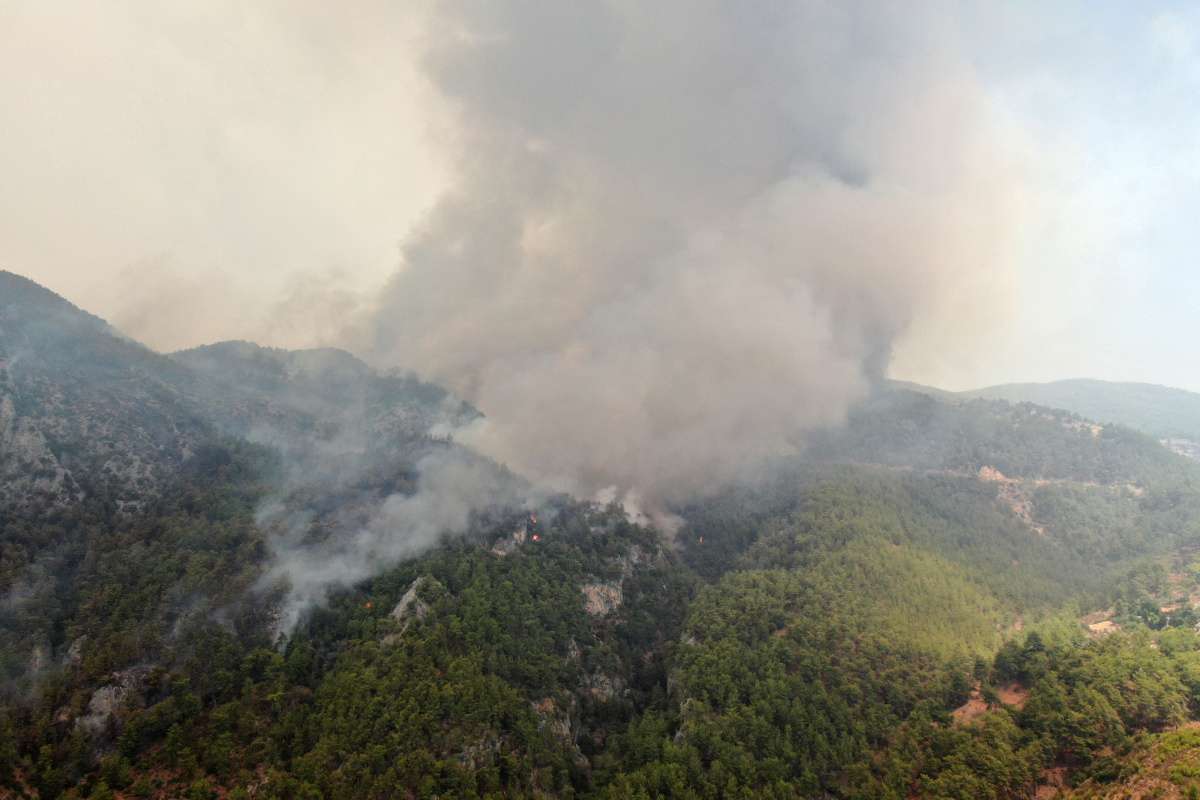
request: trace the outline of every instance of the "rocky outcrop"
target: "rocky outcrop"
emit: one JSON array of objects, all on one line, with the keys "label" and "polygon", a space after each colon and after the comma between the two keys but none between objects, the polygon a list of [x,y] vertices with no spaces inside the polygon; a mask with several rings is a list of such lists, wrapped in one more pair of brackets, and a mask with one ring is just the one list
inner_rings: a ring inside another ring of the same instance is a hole
[{"label": "rocky outcrop", "polygon": [[76,720],[76,728],[92,736],[103,736],[111,729],[120,727],[120,712],[132,705],[135,699],[139,699],[152,671],[151,667],[141,666],[113,673],[109,683],[93,692],[84,714]]},{"label": "rocky outcrop", "polygon": [[420,596],[421,591],[440,585],[436,580],[428,576],[422,576],[414,581],[391,612],[390,616],[406,628],[413,619],[420,621],[425,619],[430,609],[427,603]]},{"label": "rocky outcrop", "polygon": [[34,508],[60,509],[82,498],[82,493],[68,471],[61,465],[48,445],[46,438],[32,420],[18,416],[12,396],[0,396],[0,503],[24,511]]},{"label": "rocky outcrop", "polygon": [[428,615],[431,609],[429,603],[425,599],[433,590],[441,588],[440,582],[429,576],[421,576],[413,582],[390,613],[390,617],[400,626],[398,632],[390,634],[383,639],[383,644],[394,644],[408,629],[414,621],[423,621]]},{"label": "rocky outcrop", "polygon": [[620,582],[611,581],[584,584],[581,589],[585,599],[584,606],[585,610],[590,616],[597,617],[607,616],[620,608],[623,602],[623,590]]},{"label": "rocky outcrop", "polygon": [[504,557],[514,552],[527,541],[527,533],[524,527],[520,527],[510,535],[503,537],[496,542],[489,551],[499,557]]},{"label": "rocky outcrop", "polygon": [[580,689],[594,700],[602,702],[610,702],[623,695],[626,689],[626,681],[621,675],[612,675],[602,672],[585,675]]},{"label": "rocky outcrop", "polygon": [[626,579],[632,576],[635,570],[640,567],[651,563],[654,559],[646,554],[638,545],[631,545],[626,552],[616,559],[616,564],[621,572],[622,578]]},{"label": "rocky outcrop", "polygon": [[556,739],[565,745],[574,746],[574,735],[569,714],[560,708],[553,698],[547,697],[530,704],[537,718],[539,730],[546,730]]},{"label": "rocky outcrop", "polygon": [[621,555],[609,562],[619,573],[619,578],[607,581],[593,581],[580,586],[584,597],[585,611],[591,616],[599,618],[607,616],[618,610],[624,602],[623,584],[639,569],[654,562],[655,557],[646,553],[636,545],[632,545]]}]

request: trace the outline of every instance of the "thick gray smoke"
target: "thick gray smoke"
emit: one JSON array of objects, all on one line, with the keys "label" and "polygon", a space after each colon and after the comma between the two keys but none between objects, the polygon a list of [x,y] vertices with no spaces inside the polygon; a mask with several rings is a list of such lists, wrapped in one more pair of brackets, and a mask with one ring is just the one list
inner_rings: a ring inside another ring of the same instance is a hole
[{"label": "thick gray smoke", "polygon": [[837,422],[886,367],[892,347],[918,322],[944,318],[946,307],[972,308],[1006,245],[1013,194],[1000,141],[984,96],[936,4],[819,1],[755,2],[595,0],[562,4],[462,0],[441,4],[427,34],[426,73],[452,107],[458,124],[449,142],[457,172],[454,187],[403,249],[404,263],[384,293],[373,329],[374,354],[446,384],[488,415],[469,442],[532,478],[587,495],[612,487],[661,505],[729,478],[753,462],[793,447],[805,430]]}]

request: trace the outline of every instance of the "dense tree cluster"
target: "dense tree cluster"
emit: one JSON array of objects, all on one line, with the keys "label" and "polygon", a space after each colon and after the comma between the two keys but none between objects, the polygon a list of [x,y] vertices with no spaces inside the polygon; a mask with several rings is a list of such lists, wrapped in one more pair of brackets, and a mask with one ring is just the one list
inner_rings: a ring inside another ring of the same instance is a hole
[{"label": "dense tree cluster", "polygon": [[[629,521],[619,509],[557,498],[544,511],[537,541],[512,536],[525,515],[500,508],[476,520],[470,533],[335,595],[284,639],[274,629],[278,596],[260,581],[273,533],[255,514],[268,494],[309,512],[311,540],[343,535],[347,506],[413,487],[412,474],[387,460],[331,487],[286,483],[278,452],[207,433],[173,483],[133,513],[97,488],[79,507],[0,517],[0,783],[12,796],[309,798],[408,797],[1006,798],[1026,796],[1052,767],[1086,787],[1127,778],[1135,754],[1190,747],[1173,729],[1200,715],[1200,645],[1184,598],[1197,583],[1193,551],[1200,542],[1197,469],[1136,434],[1107,428],[1099,434],[1065,414],[982,401],[950,407],[903,395],[879,399],[847,431],[824,438],[804,460],[778,462],[756,480],[678,509],[687,522],[673,540]],[[1105,607],[1122,632],[1090,639],[1077,619]],[[980,479],[980,466],[1001,470],[1006,480]]]}]

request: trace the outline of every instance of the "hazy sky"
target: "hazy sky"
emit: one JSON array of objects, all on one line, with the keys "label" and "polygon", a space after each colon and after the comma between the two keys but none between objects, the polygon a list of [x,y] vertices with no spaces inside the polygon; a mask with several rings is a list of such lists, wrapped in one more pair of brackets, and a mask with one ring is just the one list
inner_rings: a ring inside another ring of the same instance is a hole
[{"label": "hazy sky", "polygon": [[[421,75],[419,3],[359,2],[72,2],[0,0],[0,266],[36,279],[157,348],[169,349],[236,336],[295,346],[330,340],[377,293],[400,262],[400,245],[441,194],[453,169],[442,143],[456,135],[443,101]],[[919,346],[899,347],[894,373],[953,387],[1077,376],[1154,381],[1199,390],[1200,272],[1193,264],[1200,228],[1193,220],[1200,202],[1200,10],[1183,3],[1027,2],[945,6],[945,20],[977,74],[1022,190],[1017,247],[1003,256],[1015,287],[1001,314],[981,315],[977,332],[946,328],[946,358],[932,357],[928,327]]]},{"label": "hazy sky", "polygon": [[1078,375],[1160,382],[1200,391],[1200,365],[1193,347],[1200,330],[1200,272],[1195,261],[1200,232],[1193,221],[1200,197],[1200,7],[1190,3],[1058,2],[1022,4],[1022,10],[976,16],[972,39],[978,47],[978,64],[997,101],[1030,143],[1031,179],[1041,199],[1026,237],[1021,302],[994,364],[984,369],[988,381]]}]

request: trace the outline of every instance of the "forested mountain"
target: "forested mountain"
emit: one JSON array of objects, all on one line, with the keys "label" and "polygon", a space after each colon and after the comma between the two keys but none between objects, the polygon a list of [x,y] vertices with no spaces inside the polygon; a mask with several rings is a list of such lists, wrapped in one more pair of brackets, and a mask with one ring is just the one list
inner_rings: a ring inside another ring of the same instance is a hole
[{"label": "forested mountain", "polygon": [[81,311],[50,292],[12,273],[0,273],[0,441],[1,505],[30,514],[76,506],[86,497],[101,499],[118,507],[135,504],[157,493],[210,431],[199,410],[171,387],[182,373],[172,362],[119,335],[100,320]]},{"label": "forested mountain", "polygon": [[[984,399],[948,401],[894,386],[883,386],[840,427],[809,439],[806,451],[674,510],[684,522],[672,535],[634,522],[618,507],[544,494],[454,443],[450,432],[479,414],[440,389],[404,375],[383,375],[342,351],[288,352],[233,342],[165,356],[148,351],[36,285],[4,273],[0,279],[0,681],[0,797],[95,797],[1000,798],[1109,795],[1153,784],[1165,796],[1200,792],[1200,744],[1187,726],[1200,717],[1200,637],[1194,631],[1200,587],[1200,467],[1137,431],[1042,407]],[[404,526],[431,456],[467,465],[493,493],[453,534],[450,515],[421,547],[383,548],[414,533]],[[284,626],[299,575],[277,581],[281,554],[328,553],[332,565],[370,531],[372,570],[333,584]]]},{"label": "forested mountain", "polygon": [[52,293],[12,273],[0,272],[0,457],[0,503],[31,513],[60,511],[87,501],[134,507],[158,496],[202,445],[230,438],[266,445],[293,456],[315,450],[353,453],[390,446],[402,448],[410,462],[417,443],[478,414],[439,388],[404,375],[380,375],[350,354],[335,350],[284,352],[241,342],[227,342],[165,356],[150,351]]},{"label": "forested mountain", "polygon": [[1097,422],[1122,424],[1160,439],[1179,438],[1200,441],[1200,394],[1180,389],[1146,383],[1116,382],[1086,379],[1073,379],[1042,383],[1024,383],[1004,384],[958,393],[950,393],[926,387],[917,388],[944,397],[984,398],[1004,400],[1013,403],[1030,403],[1070,411]]}]

